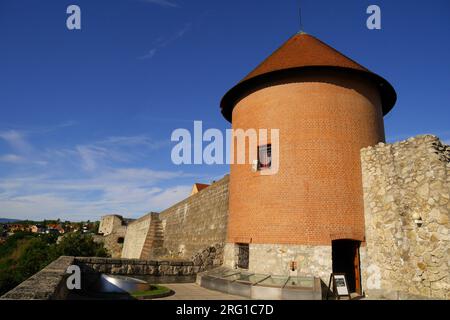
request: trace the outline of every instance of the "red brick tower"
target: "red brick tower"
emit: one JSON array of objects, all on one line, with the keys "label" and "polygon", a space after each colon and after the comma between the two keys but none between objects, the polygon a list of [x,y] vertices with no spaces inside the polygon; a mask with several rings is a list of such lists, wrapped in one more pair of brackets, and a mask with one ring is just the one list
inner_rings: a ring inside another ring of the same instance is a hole
[{"label": "red brick tower", "polygon": [[[316,269],[323,276],[331,271],[332,241],[343,239],[353,240],[357,245],[364,240],[364,225],[363,198],[360,163],[360,149],[384,141],[383,115],[388,113],[396,102],[396,93],[388,82],[314,37],[300,32],[292,37],[226,94],[221,103],[222,115],[232,123],[232,129],[279,129],[279,169],[276,175],[262,175],[262,170],[252,170],[252,164],[232,164],[230,176],[230,196],[228,238],[225,261],[229,266],[237,264],[257,272],[286,273],[293,260],[298,262],[300,273],[313,273]],[[258,147],[259,152],[270,147],[270,142]],[[249,253],[249,262],[247,266],[245,259]]]}]

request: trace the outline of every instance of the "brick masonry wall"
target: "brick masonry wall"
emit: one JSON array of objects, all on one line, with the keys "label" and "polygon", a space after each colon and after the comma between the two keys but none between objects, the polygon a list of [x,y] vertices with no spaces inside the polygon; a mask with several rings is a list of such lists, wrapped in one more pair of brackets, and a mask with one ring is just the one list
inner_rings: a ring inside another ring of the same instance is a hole
[{"label": "brick masonry wall", "polygon": [[[190,259],[199,254],[205,256],[205,249],[212,247],[211,251],[221,250],[226,238],[229,202],[228,191],[229,176],[223,178],[210,186],[169,208],[160,213],[159,217],[161,221],[164,237],[163,247],[166,251],[162,258],[173,258]],[[214,259],[221,259],[219,253]]]},{"label": "brick masonry wall", "polygon": [[[381,144],[361,150],[366,232],[366,247],[361,248],[361,261],[363,288],[370,297],[382,297],[392,299],[402,299],[418,297],[439,298],[450,299],[449,250],[450,246],[449,223],[450,201],[450,147],[442,144],[436,136],[427,135],[392,144]],[[419,227],[415,222],[420,217],[424,223]]]},{"label": "brick masonry wall", "polygon": [[279,172],[274,175],[265,176],[252,171],[252,165],[232,164],[230,176],[230,204],[228,242],[239,242],[269,244],[330,245],[333,239],[348,238],[362,241],[364,236],[364,220],[360,160],[360,149],[384,141],[384,131],[380,99],[377,89],[368,81],[356,75],[343,77],[330,71],[305,73],[297,78],[290,78],[256,90],[240,100],[233,111],[233,129],[279,129],[280,153]]}]

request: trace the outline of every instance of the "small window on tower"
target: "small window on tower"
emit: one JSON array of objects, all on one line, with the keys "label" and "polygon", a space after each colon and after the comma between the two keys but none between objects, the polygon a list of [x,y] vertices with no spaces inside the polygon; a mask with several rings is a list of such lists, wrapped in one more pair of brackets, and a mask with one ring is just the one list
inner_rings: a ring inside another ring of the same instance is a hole
[{"label": "small window on tower", "polygon": [[268,145],[262,145],[258,147],[258,170],[263,170],[272,168],[271,167],[271,144],[266,144]]}]

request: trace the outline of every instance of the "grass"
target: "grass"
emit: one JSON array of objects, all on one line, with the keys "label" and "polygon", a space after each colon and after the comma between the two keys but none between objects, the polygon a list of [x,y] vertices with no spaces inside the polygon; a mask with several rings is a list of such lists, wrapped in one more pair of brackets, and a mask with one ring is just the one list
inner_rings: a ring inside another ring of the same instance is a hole
[{"label": "grass", "polygon": [[151,285],[150,288],[150,290],[142,291],[138,291],[134,292],[131,294],[132,296],[137,298],[142,297],[151,298],[152,296],[156,296],[168,294],[172,291],[168,288],[163,286],[155,285]]}]

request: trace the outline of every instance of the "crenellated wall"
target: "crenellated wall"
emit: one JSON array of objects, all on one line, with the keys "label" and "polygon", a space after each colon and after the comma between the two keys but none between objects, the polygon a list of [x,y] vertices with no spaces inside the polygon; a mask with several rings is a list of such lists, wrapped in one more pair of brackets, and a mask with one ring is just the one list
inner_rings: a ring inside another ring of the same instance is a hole
[{"label": "crenellated wall", "polygon": [[450,299],[450,278],[449,261],[450,239],[449,231],[450,193],[450,147],[442,144],[436,136],[425,135],[392,144],[381,144],[361,150],[365,214],[365,223],[366,247],[361,248],[361,257],[363,286],[369,297],[377,298],[402,299],[414,297],[422,297]]}]

